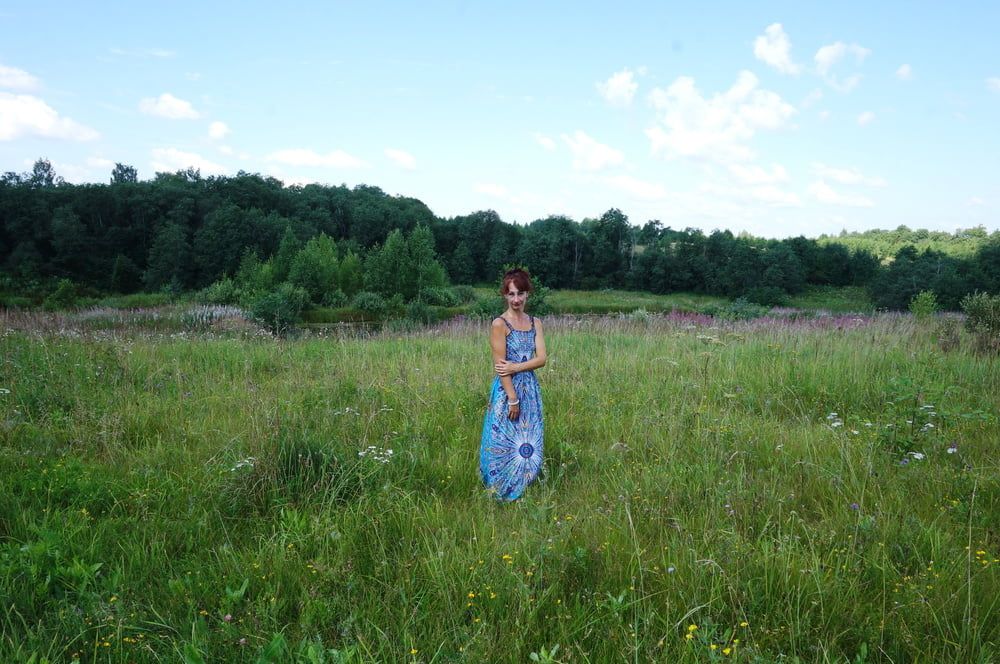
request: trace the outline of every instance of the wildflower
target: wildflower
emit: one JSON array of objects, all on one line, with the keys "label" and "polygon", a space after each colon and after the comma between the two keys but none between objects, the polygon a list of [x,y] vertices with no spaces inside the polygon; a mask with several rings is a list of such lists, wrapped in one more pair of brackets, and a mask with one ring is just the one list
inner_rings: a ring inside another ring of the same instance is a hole
[{"label": "wildflower", "polygon": [[694,637],[693,633],[689,633],[685,635],[686,640],[692,640]]},{"label": "wildflower", "polygon": [[247,640],[245,637],[241,637],[238,642],[238,645],[243,646],[245,646],[247,644]]},{"label": "wildflower", "polygon": [[854,511],[858,511],[860,508],[859,504],[857,502],[853,502],[849,505],[850,509]]},{"label": "wildflower", "polygon": [[690,624],[687,629],[689,633],[696,631],[699,627],[695,624]]},{"label": "wildflower", "polygon": [[731,647],[727,647],[722,650],[722,653],[726,656],[730,655],[732,651]]},{"label": "wildflower", "polygon": [[410,655],[414,655],[418,654],[419,651],[417,649],[413,648],[411,648],[410,653]]},{"label": "wildflower", "polygon": [[911,456],[915,459],[918,460],[922,460],[925,458],[925,454],[924,454],[920,452],[910,452]]},{"label": "wildflower", "polygon": [[227,613],[223,618],[224,622],[226,622],[228,623],[232,621],[232,615]]},{"label": "wildflower", "polygon": [[949,454],[953,454],[957,452],[957,442],[952,442],[949,446],[946,451]]},{"label": "wildflower", "polygon": [[667,573],[672,574],[676,571],[674,566],[668,566],[667,570]]},{"label": "wildflower", "polygon": [[710,644],[710,649],[713,650],[713,651],[718,649],[718,645],[713,643],[714,644]]},{"label": "wildflower", "polygon": [[742,621],[739,626],[742,627],[748,627],[748,622],[744,621]]}]

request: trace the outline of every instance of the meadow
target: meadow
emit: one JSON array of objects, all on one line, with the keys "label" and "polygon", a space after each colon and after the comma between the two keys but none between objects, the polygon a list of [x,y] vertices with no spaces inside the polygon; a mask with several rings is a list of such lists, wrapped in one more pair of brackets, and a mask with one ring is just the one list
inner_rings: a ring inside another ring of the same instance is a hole
[{"label": "meadow", "polygon": [[974,355],[962,331],[942,344],[942,320],[916,321],[908,315],[853,315],[724,322],[693,313],[545,319],[550,362],[538,372],[546,405],[546,464],[540,480],[515,504],[499,504],[483,491],[477,472],[479,438],[491,369],[484,322],[452,321],[414,332],[274,338],[224,311],[184,332],[140,314],[122,314],[119,323],[92,325],[67,315],[0,313],[0,661],[103,662],[989,662],[1000,658],[1000,485],[996,451],[1000,370],[996,358]]}]

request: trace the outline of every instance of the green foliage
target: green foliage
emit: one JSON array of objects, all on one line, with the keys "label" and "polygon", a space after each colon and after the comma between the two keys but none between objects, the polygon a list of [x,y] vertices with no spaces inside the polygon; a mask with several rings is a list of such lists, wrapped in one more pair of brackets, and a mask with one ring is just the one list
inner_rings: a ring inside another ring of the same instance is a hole
[{"label": "green foliage", "polygon": [[387,304],[384,298],[377,293],[366,291],[360,291],[352,298],[351,303],[352,307],[366,313],[378,318],[384,317],[387,310]]},{"label": "green foliage", "polygon": [[[234,305],[239,304],[243,301],[243,291],[234,280],[228,277],[223,278],[199,291],[194,296],[195,301],[204,304]],[[252,294],[251,297],[256,297],[256,294]]]},{"label": "green foliage", "polygon": [[288,274],[288,281],[294,285],[303,288],[309,295],[310,301],[317,304],[323,302],[326,295],[338,289],[339,270],[336,245],[329,237],[322,233],[311,239],[293,258]]},{"label": "green foliage", "polygon": [[477,297],[475,288],[468,285],[461,284],[452,287],[452,292],[459,305],[460,304],[468,304],[476,301]]},{"label": "green foliage", "polygon": [[146,270],[143,277],[146,287],[155,290],[162,288],[172,283],[176,283],[183,287],[190,282],[190,266],[193,260],[192,250],[184,227],[178,223],[168,223],[159,230],[150,249]]},{"label": "green foliage", "polygon": [[769,286],[762,286],[749,289],[744,293],[743,298],[750,303],[767,307],[786,306],[789,302],[788,294],[780,288]]},{"label": "green foliage", "polygon": [[309,301],[309,294],[303,289],[285,281],[274,290],[258,296],[250,303],[250,311],[253,318],[273,332],[279,334],[286,332],[300,322],[302,311]]},{"label": "green foliage", "polygon": [[710,305],[700,308],[701,313],[725,320],[749,320],[767,315],[770,311],[770,307],[753,303],[742,297],[727,304],[716,304]]},{"label": "green foliage", "polygon": [[961,303],[962,309],[966,316],[965,327],[973,335],[977,349],[983,352],[992,353],[1000,353],[1000,295],[991,295],[986,293],[978,292],[966,296]]},{"label": "green foliage", "polygon": [[[426,304],[435,306],[452,307],[463,303],[461,299],[454,288],[436,287],[424,287],[420,292],[417,299]],[[473,300],[475,297],[473,289],[472,294]]]},{"label": "green foliage", "polygon": [[349,299],[364,288],[364,274],[362,262],[356,254],[352,251],[348,251],[341,262],[339,267],[338,282],[340,288]]},{"label": "green foliage", "polygon": [[933,291],[925,290],[914,295],[909,304],[909,311],[918,319],[926,319],[934,315],[938,310],[938,305],[936,296]]},{"label": "green foliage", "polygon": [[302,242],[289,224],[285,229],[283,234],[277,251],[273,258],[272,265],[273,277],[276,283],[279,283],[287,280],[294,259],[303,246]]},{"label": "green foliage", "polygon": [[55,290],[44,299],[43,308],[48,311],[63,310],[73,307],[77,301],[77,287],[70,279],[60,279],[57,284]]}]

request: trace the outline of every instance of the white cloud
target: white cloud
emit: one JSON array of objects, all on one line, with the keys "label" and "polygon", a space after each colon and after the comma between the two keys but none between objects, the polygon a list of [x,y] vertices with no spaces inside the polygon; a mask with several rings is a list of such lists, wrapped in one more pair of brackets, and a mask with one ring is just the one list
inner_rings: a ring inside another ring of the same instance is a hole
[{"label": "white cloud", "polygon": [[226,123],[219,121],[213,121],[209,126],[208,132],[210,137],[215,140],[220,140],[226,137],[231,131]]},{"label": "white cloud", "polygon": [[386,148],[383,153],[397,165],[406,170],[414,170],[416,167],[416,160],[414,156],[406,151],[390,148]]},{"label": "white cloud", "polygon": [[225,174],[227,169],[221,165],[210,161],[195,153],[182,151],[175,148],[157,148],[152,151],[152,157],[151,166],[155,172],[174,172],[191,168],[197,169],[204,175],[218,175]]},{"label": "white cloud", "polygon": [[986,83],[987,89],[991,91],[1000,93],[1000,77],[991,77],[986,79]]},{"label": "white cloud", "polygon": [[115,163],[111,160],[101,157],[92,156],[87,158],[86,161],[87,166],[93,168],[99,168],[111,170],[115,167]]},{"label": "white cloud", "polygon": [[838,168],[829,166],[820,162],[812,163],[813,172],[819,177],[824,180],[830,180],[841,184],[854,185],[860,184],[875,187],[886,187],[887,183],[884,178],[878,177],[871,177],[863,175],[857,168]]},{"label": "white cloud", "polygon": [[819,180],[810,184],[807,190],[818,202],[830,205],[836,205],[850,207],[871,207],[875,204],[869,198],[860,195],[844,194],[838,193],[823,181]]},{"label": "white cloud", "polygon": [[703,97],[691,77],[679,77],[666,89],[655,89],[649,97],[658,114],[658,123],[646,130],[654,154],[700,158],[724,162],[746,160],[753,156],[752,150],[746,145],[760,129],[780,129],[797,111],[774,92],[758,89],[758,79],[750,72],[742,71],[731,88],[710,98]]},{"label": "white cloud", "polygon": [[857,123],[861,126],[865,126],[871,123],[875,118],[874,112],[869,111],[865,111],[860,114],[857,118]]},{"label": "white cloud", "polygon": [[818,112],[818,116],[821,121],[825,121],[829,119],[830,115],[830,111],[826,110],[825,110]]},{"label": "white cloud", "polygon": [[507,196],[508,192],[507,188],[501,185],[490,183],[477,183],[474,187],[474,192],[498,198],[503,198]]},{"label": "white cloud", "polygon": [[896,76],[901,80],[907,81],[911,80],[913,75],[911,66],[908,64],[903,64],[896,70]]},{"label": "white cloud", "polygon": [[230,146],[226,145],[219,145],[218,150],[222,153],[226,155],[231,155],[234,153],[234,149]]},{"label": "white cloud", "polygon": [[754,187],[749,190],[750,197],[772,206],[779,207],[797,207],[801,206],[801,201],[798,195],[793,192],[787,192],[773,185],[765,185],[763,186]]},{"label": "white cloud", "polygon": [[200,115],[189,102],[178,98],[169,93],[163,93],[159,97],[142,99],[139,104],[140,111],[146,114],[169,119],[198,119]]},{"label": "white cloud", "polygon": [[578,130],[572,136],[562,135],[562,139],[566,143],[573,155],[573,169],[587,171],[597,171],[607,167],[622,164],[625,160],[622,152],[609,146],[599,143],[584,132]]},{"label": "white cloud", "polygon": [[39,82],[37,78],[18,68],[5,66],[0,63],[0,87],[5,88],[23,90],[36,90],[39,86]]},{"label": "white cloud", "polygon": [[366,165],[362,160],[341,150],[332,151],[326,154],[322,154],[306,149],[287,149],[277,151],[268,156],[267,160],[295,166],[327,167],[336,168],[360,168]]},{"label": "white cloud", "polygon": [[790,42],[780,23],[775,23],[765,28],[765,34],[757,37],[754,43],[754,53],[755,57],[773,67],[782,73],[791,74],[797,74],[801,69],[800,65],[792,62],[790,55]]},{"label": "white cloud", "polygon": [[771,184],[779,182],[787,182],[789,177],[784,167],[778,164],[772,164],[770,171],[758,165],[751,165],[747,166],[737,163],[733,163],[726,166],[731,174],[739,181],[749,185],[756,185]]},{"label": "white cloud", "polygon": [[557,145],[554,139],[536,132],[533,136],[536,142],[547,151],[553,151],[556,149]]},{"label": "white cloud", "polygon": [[666,190],[661,184],[639,179],[628,175],[609,176],[603,180],[612,187],[642,199],[653,200],[663,199],[667,194]]},{"label": "white cloud", "polygon": [[800,105],[804,110],[809,108],[818,102],[823,98],[823,92],[820,88],[816,88],[809,93],[802,101]]},{"label": "white cloud", "polygon": [[634,81],[633,73],[630,69],[626,68],[621,71],[614,74],[606,81],[596,84],[598,90],[603,98],[612,105],[625,107],[630,105],[638,88],[638,84]]},{"label": "white cloud", "polygon": [[83,141],[95,140],[99,137],[98,132],[69,118],[62,117],[41,99],[30,95],[17,95],[0,91],[0,141],[11,140],[26,136]]},{"label": "white cloud", "polygon": [[821,47],[817,52],[814,57],[818,73],[822,76],[826,76],[834,65],[848,55],[853,55],[859,65],[867,56],[871,54],[871,50],[863,47],[857,44],[846,44],[839,41],[832,44]]}]

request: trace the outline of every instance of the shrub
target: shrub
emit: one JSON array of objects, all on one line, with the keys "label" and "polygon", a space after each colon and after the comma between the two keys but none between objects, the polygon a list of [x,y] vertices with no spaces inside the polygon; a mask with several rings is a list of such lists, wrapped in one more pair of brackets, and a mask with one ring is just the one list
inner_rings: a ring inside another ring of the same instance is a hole
[{"label": "shrub", "polygon": [[490,320],[502,314],[504,310],[503,302],[499,296],[492,296],[479,299],[468,309],[468,316],[473,319]]},{"label": "shrub", "polygon": [[459,305],[460,301],[453,289],[442,287],[424,287],[420,292],[418,296],[418,300],[428,305],[450,307]]},{"label": "shrub", "polygon": [[437,318],[433,309],[427,304],[419,300],[417,300],[406,306],[406,318],[415,322],[426,325],[435,322]]},{"label": "shrub", "polygon": [[203,304],[235,305],[241,300],[242,292],[235,281],[227,277],[223,278],[213,283],[196,293],[194,298],[196,302]]},{"label": "shrub", "polygon": [[68,279],[61,279],[58,283],[54,291],[46,297],[43,303],[43,308],[50,311],[72,308],[77,303],[77,290],[75,284]]},{"label": "shrub", "polygon": [[309,299],[308,292],[285,281],[273,291],[261,295],[255,298],[250,307],[252,318],[268,328],[273,332],[282,334],[301,320],[301,314]]},{"label": "shrub", "polygon": [[789,301],[788,295],[780,288],[772,286],[765,286],[752,288],[746,291],[744,295],[745,300],[751,303],[768,307],[782,306],[786,306]]},{"label": "shrub", "polygon": [[938,311],[938,305],[936,296],[934,292],[929,290],[923,290],[912,297],[909,303],[909,310],[917,319],[922,320],[928,318]]},{"label": "shrub", "polygon": [[348,297],[341,289],[334,290],[324,294],[321,304],[326,307],[337,308],[345,307],[348,302]]},{"label": "shrub", "polygon": [[962,309],[966,315],[965,327],[973,336],[976,349],[981,352],[1000,353],[1000,295],[991,295],[987,293],[977,292],[964,297],[961,302]]},{"label": "shrub", "polygon": [[459,304],[467,304],[475,302],[477,298],[476,291],[472,286],[466,285],[458,285],[451,288]]},{"label": "shrub", "polygon": [[700,313],[727,320],[748,320],[761,317],[769,313],[770,308],[749,302],[746,298],[741,297],[728,304],[723,305],[713,304],[701,308]]},{"label": "shrub", "polygon": [[376,293],[368,291],[360,291],[354,297],[352,301],[352,306],[357,309],[367,314],[380,318],[385,315],[387,306],[384,298],[380,295]]}]

